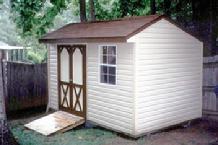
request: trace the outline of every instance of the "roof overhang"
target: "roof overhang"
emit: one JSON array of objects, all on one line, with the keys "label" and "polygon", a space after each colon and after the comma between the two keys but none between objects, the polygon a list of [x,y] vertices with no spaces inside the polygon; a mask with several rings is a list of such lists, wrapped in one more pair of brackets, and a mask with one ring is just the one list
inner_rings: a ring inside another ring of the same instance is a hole
[{"label": "roof overhang", "polygon": [[39,39],[39,42],[42,43],[90,43],[105,42],[125,42],[128,40],[124,37],[104,37],[100,38],[88,37],[86,38],[68,38],[52,39]]}]

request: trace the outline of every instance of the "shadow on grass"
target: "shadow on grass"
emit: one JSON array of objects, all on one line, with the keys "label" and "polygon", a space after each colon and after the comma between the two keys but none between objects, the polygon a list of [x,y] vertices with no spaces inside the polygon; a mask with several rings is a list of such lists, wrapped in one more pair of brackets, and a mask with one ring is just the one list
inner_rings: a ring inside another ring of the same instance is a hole
[{"label": "shadow on grass", "polygon": [[7,116],[8,120],[23,119],[27,118],[32,117],[38,116],[40,114],[44,114],[46,111],[46,106],[43,106],[39,107],[35,107],[24,110],[20,110],[11,112],[7,112]]},{"label": "shadow on grass", "polygon": [[0,131],[1,129],[0,134],[0,145],[18,145],[18,144],[15,139],[8,126],[8,124],[6,120],[0,120]]}]

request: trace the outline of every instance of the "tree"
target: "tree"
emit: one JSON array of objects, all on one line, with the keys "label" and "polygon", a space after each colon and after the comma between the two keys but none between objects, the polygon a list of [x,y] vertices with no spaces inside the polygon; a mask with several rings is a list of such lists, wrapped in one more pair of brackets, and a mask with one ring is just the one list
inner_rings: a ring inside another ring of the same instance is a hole
[{"label": "tree", "polygon": [[119,0],[119,7],[121,15],[121,17],[128,16],[133,16],[146,15],[148,12],[147,3],[148,3],[147,1],[137,0]]},{"label": "tree", "polygon": [[4,4],[3,2],[1,9],[0,10],[0,41],[2,41],[10,45],[19,45],[20,38],[17,32],[16,27],[16,26],[10,18],[11,17],[10,10],[9,2],[6,0],[4,0]]},{"label": "tree", "polygon": [[163,4],[164,2],[164,14],[168,16],[172,15],[171,14],[171,9],[170,11],[171,5],[171,0],[164,0]]},{"label": "tree", "polygon": [[81,22],[86,22],[87,21],[86,12],[86,0],[80,0],[80,18]]},{"label": "tree", "polygon": [[192,21],[196,21],[198,18],[198,14],[197,16],[198,12],[197,14],[198,2],[198,0],[193,0],[191,1],[192,7]]},{"label": "tree", "polygon": [[[18,30],[14,29],[11,34],[16,33],[14,32],[19,32],[19,42],[21,45],[29,47],[33,49],[28,50],[27,56],[28,60],[29,61],[33,63],[38,63],[45,62],[46,58],[46,50],[45,45],[39,44],[38,42],[38,38],[39,38],[43,35],[48,32],[49,29],[53,27],[56,16],[60,14],[61,12],[67,8],[67,4],[69,0],[50,0],[49,4],[48,1],[42,0],[11,0],[11,7],[12,17],[17,29]],[[7,33],[8,29],[0,29],[0,34],[1,32],[2,31]],[[7,40],[3,36],[1,39]],[[11,39],[12,37],[8,38],[11,40],[17,40],[15,39]],[[9,25],[10,27],[15,25]],[[3,28],[6,28],[6,26],[3,26]],[[0,27],[1,25],[1,20],[0,22]],[[4,36],[8,36],[6,35],[1,35]],[[11,36],[15,36],[17,35],[13,35]]]},{"label": "tree", "polygon": [[165,14],[180,22],[183,26],[188,27],[195,28],[195,32],[199,33],[199,37],[200,36],[206,37],[203,39],[212,39],[207,43],[214,45],[209,47],[215,49],[215,39],[217,36],[217,15],[218,11],[217,0],[207,0],[209,1],[201,0],[138,0],[115,0],[111,1],[107,0],[90,0],[88,5],[86,8],[86,0],[51,0],[48,6],[45,4],[49,2],[46,0],[12,0],[12,8],[13,16],[16,26],[24,37],[30,36],[34,36],[36,39],[40,37],[44,34],[50,29],[54,28],[53,23],[56,17],[70,7],[67,7],[68,3],[76,3],[74,10],[75,12],[71,14],[79,17],[82,22],[87,21],[86,14],[86,10],[90,11],[89,12],[90,20],[109,20],[122,17],[128,16],[137,15],[157,14]]},{"label": "tree", "polygon": [[217,27],[218,21],[217,15],[218,13],[218,4],[216,0],[210,0],[210,6],[209,15],[211,27],[210,32],[211,30],[211,42],[210,40],[211,44],[212,54],[214,55],[218,53],[218,50],[216,50],[216,40],[218,36],[218,25]]},{"label": "tree", "polygon": [[94,5],[95,3],[95,15],[97,20],[109,20],[119,18],[121,17],[120,0],[116,0],[112,1],[104,0],[100,2],[101,1],[95,0]]},{"label": "tree", "polygon": [[182,22],[182,16],[181,12],[182,8],[182,1],[181,0],[177,0],[176,3],[175,8],[175,12],[177,12],[176,16],[176,20],[179,22]]},{"label": "tree", "polygon": [[156,4],[155,0],[150,0],[150,8],[152,16],[154,14],[156,14]]},{"label": "tree", "polygon": [[90,10],[90,17],[91,21],[95,21],[96,20],[95,13],[94,0],[89,0]]},{"label": "tree", "polygon": [[206,1],[202,0],[191,0],[191,2],[192,10],[191,8],[192,14],[192,21],[196,30],[194,31],[198,33],[198,34],[204,41],[204,46],[209,49],[210,53],[209,55],[213,55],[218,53],[216,49],[217,49],[216,44],[217,32],[218,34],[217,17],[218,5],[216,0],[210,0]]},{"label": "tree", "polygon": [[11,0],[11,8],[13,15],[14,22],[15,22],[17,27],[20,31],[21,33],[20,34],[24,37],[34,35],[36,35],[38,39],[40,37],[47,32],[47,31],[53,24],[53,22],[56,16],[65,9],[66,9],[68,0],[50,0],[51,5],[46,7],[47,0]]},{"label": "tree", "polygon": [[127,16],[129,11],[131,10],[129,10],[130,8],[130,4],[131,6],[130,0],[120,0],[120,7],[121,17]]}]

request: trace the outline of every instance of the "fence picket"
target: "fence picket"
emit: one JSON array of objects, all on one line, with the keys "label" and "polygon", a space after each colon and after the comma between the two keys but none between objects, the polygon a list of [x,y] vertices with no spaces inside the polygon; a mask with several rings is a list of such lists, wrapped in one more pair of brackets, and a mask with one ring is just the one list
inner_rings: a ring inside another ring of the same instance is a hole
[{"label": "fence picket", "polygon": [[43,106],[47,104],[47,65],[46,63],[40,64],[32,64],[13,62],[6,62],[5,68],[6,76],[5,80],[7,80],[6,86],[8,94],[7,93],[6,106],[8,112],[13,111],[25,109],[33,107]]},{"label": "fence picket", "polygon": [[214,92],[214,88],[217,84],[218,86],[218,56],[213,56],[215,57],[206,57],[204,58],[203,73],[203,111],[208,112],[214,112],[214,111],[218,112],[218,99],[215,94]]}]

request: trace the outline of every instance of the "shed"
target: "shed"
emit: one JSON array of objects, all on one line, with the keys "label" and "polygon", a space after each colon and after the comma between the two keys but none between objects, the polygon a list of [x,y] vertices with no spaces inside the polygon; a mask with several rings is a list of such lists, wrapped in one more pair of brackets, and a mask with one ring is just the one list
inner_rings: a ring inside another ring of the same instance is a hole
[{"label": "shed", "polygon": [[48,107],[57,110],[63,110],[79,116],[85,117],[86,121],[90,121],[104,127],[135,137],[144,134],[186,121],[198,118],[202,116],[202,67],[203,43],[180,27],[171,20],[164,16],[158,15],[131,17],[108,21],[100,21],[69,24],[55,31],[48,33],[38,41],[48,44],[48,80],[49,100]]}]

